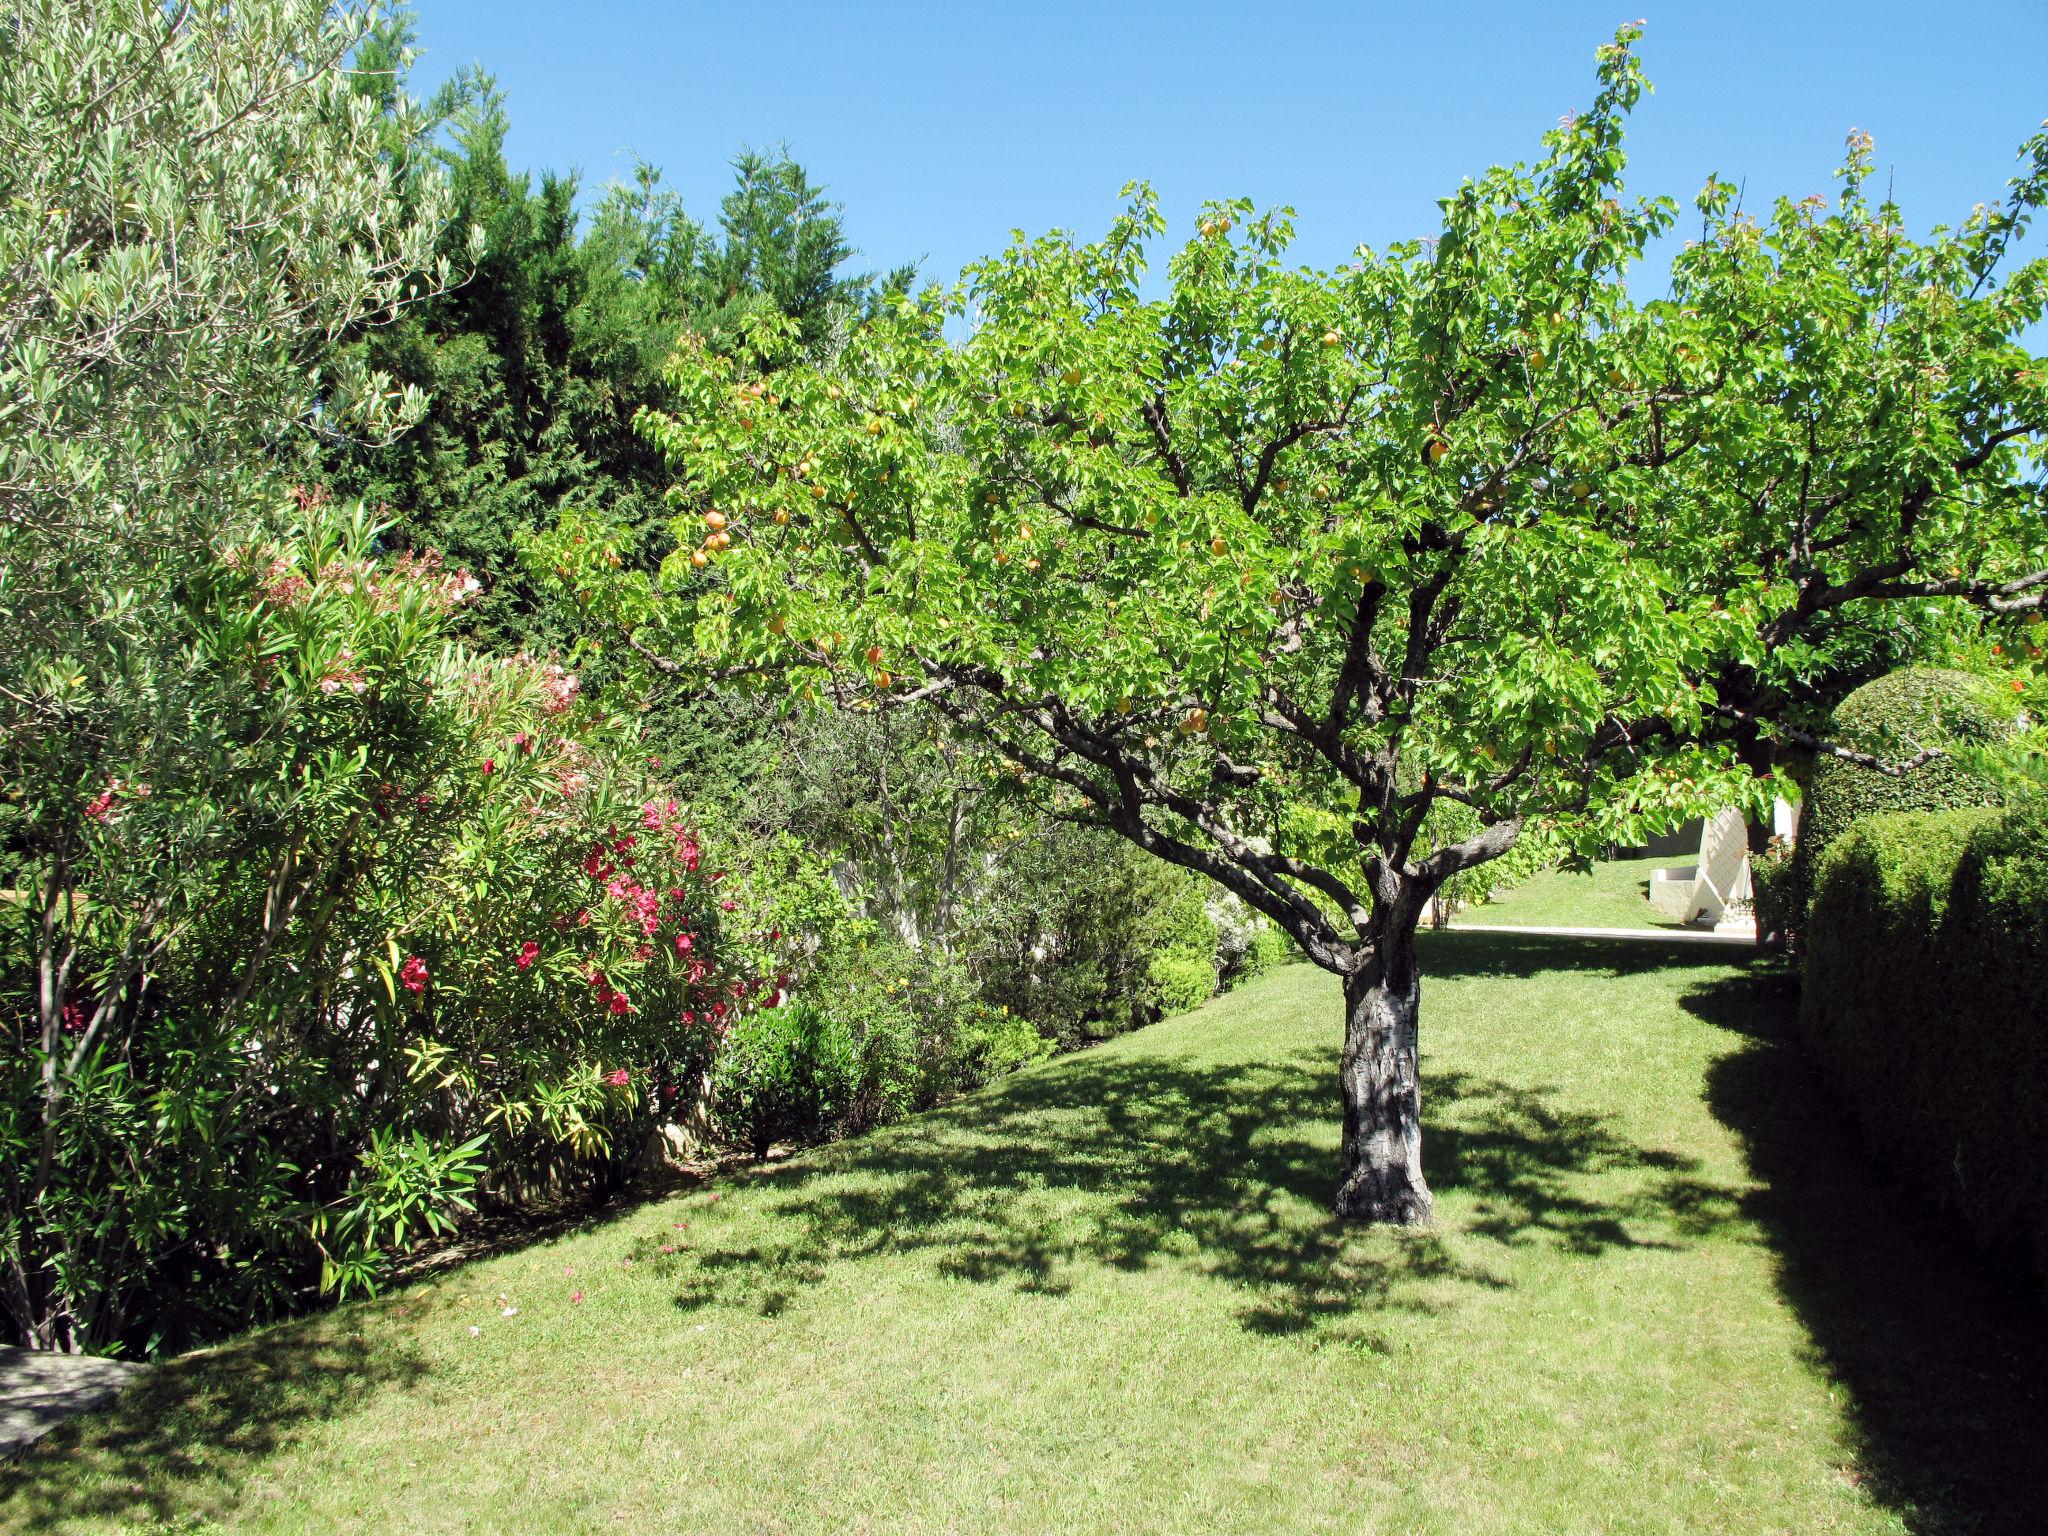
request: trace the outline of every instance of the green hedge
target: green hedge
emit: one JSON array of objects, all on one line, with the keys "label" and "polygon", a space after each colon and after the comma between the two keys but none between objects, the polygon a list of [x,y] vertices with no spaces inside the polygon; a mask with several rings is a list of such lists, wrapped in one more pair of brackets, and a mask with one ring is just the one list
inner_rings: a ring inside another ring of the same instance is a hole
[{"label": "green hedge", "polygon": [[[1987,677],[1949,669],[1913,666],[1880,677],[1847,695],[1834,710],[1825,733],[1831,741],[1894,763],[1927,748],[1947,748],[1992,742],[2010,733],[2016,709]],[[1900,777],[1825,756],[1814,763],[1802,811],[1797,850],[1791,865],[1790,928],[1796,933],[1811,901],[1819,868],[1830,846],[1860,820],[1883,813],[1948,810],[1996,803],[1998,786],[1959,757],[1945,753]]]},{"label": "green hedge", "polygon": [[1826,1075],[1851,1104],[1872,1148],[1899,1177],[1963,1223],[1986,1250],[2018,1260],[2048,1285],[2048,843],[2048,813],[2038,808],[2004,816],[1988,809],[1883,815],[1858,823],[1839,838],[1817,871],[1804,963],[1801,1031]]}]

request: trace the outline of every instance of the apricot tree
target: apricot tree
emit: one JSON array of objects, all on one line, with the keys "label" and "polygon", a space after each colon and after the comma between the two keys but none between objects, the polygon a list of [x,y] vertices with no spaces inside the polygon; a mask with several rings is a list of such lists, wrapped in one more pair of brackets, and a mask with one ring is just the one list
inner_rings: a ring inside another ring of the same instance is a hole
[{"label": "apricot tree", "polygon": [[602,520],[573,515],[535,552],[667,671],[761,681],[857,709],[928,700],[996,774],[1071,820],[1107,828],[1241,896],[1344,982],[1342,1216],[1402,1222],[1428,1219],[1419,1119],[1417,919],[1444,880],[1496,857],[1530,830],[1585,850],[1770,794],[1769,752],[1788,736],[1825,751],[1809,724],[1864,647],[1877,604],[2032,610],[2048,587],[2040,464],[2022,446],[2048,419],[2048,369],[2015,340],[2041,312],[2043,267],[1993,271],[2048,181],[2041,139],[2009,202],[1921,245],[1863,197],[1863,150],[1853,151],[1839,203],[1781,205],[1763,228],[1711,183],[1669,299],[1636,302],[1623,275],[1679,216],[1672,202],[1624,195],[1623,126],[1644,85],[1628,28],[1601,51],[1593,106],[1547,134],[1536,164],[1494,169],[1445,199],[1437,237],[1368,250],[1331,274],[1288,267],[1288,218],[1215,203],[1148,297],[1144,248],[1165,226],[1141,188],[1101,241],[1033,238],[854,329],[828,361],[802,360],[786,332],[765,325],[740,357],[685,340],[671,370],[678,404],[643,423],[680,471],[677,549],[658,575],[617,571]]}]

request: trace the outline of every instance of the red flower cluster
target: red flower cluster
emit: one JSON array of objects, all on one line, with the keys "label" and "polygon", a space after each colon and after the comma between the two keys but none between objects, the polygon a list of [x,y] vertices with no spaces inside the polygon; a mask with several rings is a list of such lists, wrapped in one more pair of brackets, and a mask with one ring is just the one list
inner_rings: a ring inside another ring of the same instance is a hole
[{"label": "red flower cluster", "polygon": [[516,961],[516,965],[521,972],[530,969],[539,954],[539,946],[537,942],[528,939],[522,946]]},{"label": "red flower cluster", "polygon": [[410,955],[404,963],[399,973],[399,979],[403,987],[410,992],[418,993],[423,991],[429,979],[428,968],[422,958],[416,955]]}]

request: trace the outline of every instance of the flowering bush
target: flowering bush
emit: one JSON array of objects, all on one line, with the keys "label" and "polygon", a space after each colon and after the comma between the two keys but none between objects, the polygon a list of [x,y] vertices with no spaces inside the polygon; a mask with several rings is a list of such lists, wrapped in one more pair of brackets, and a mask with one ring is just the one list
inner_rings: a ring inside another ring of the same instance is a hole
[{"label": "flowering bush", "polygon": [[766,988],[728,963],[722,933],[731,905],[691,823],[621,727],[604,720],[559,661],[481,658],[448,638],[476,583],[425,555],[378,556],[373,523],[305,496],[280,537],[230,548],[190,576],[161,619],[184,664],[128,677],[124,719],[161,719],[163,728],[109,740],[52,732],[43,751],[14,750],[0,816],[0,1018],[0,1304],[16,1337],[46,1347],[156,1349],[289,1307],[316,1287],[344,1293],[373,1286],[394,1256],[486,1192],[515,1193],[536,1180],[613,1180],[637,1158],[648,1128],[695,1087],[725,1031]]}]

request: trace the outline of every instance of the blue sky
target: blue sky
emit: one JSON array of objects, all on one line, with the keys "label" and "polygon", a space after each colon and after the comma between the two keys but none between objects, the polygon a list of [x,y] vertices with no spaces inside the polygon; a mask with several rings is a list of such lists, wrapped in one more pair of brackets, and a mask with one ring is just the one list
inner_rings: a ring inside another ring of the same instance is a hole
[{"label": "blue sky", "polygon": [[[1827,191],[1848,129],[1867,128],[1913,226],[1953,220],[2001,193],[2017,146],[2048,113],[2048,0],[1952,5],[1873,0],[1860,4],[1722,0],[1428,4],[1116,4],[632,4],[617,0],[418,0],[421,94],[458,66],[481,62],[508,92],[513,163],[582,171],[587,188],[629,173],[636,154],[659,166],[694,214],[713,217],[737,146],[784,143],[844,205],[865,268],[917,259],[936,278],[1006,243],[1012,228],[1100,230],[1127,179],[1151,179],[1182,236],[1203,198],[1240,195],[1297,208],[1301,260],[1334,266],[1354,247],[1432,232],[1437,198],[1489,163],[1533,155],[1541,131],[1592,95],[1592,50],[1632,14],[1650,23],[1640,50],[1657,91],[1637,110],[1631,186],[1689,199],[1710,170],[1746,183],[1752,208],[1777,195]],[[2048,224],[2027,244],[2048,249]]]}]

